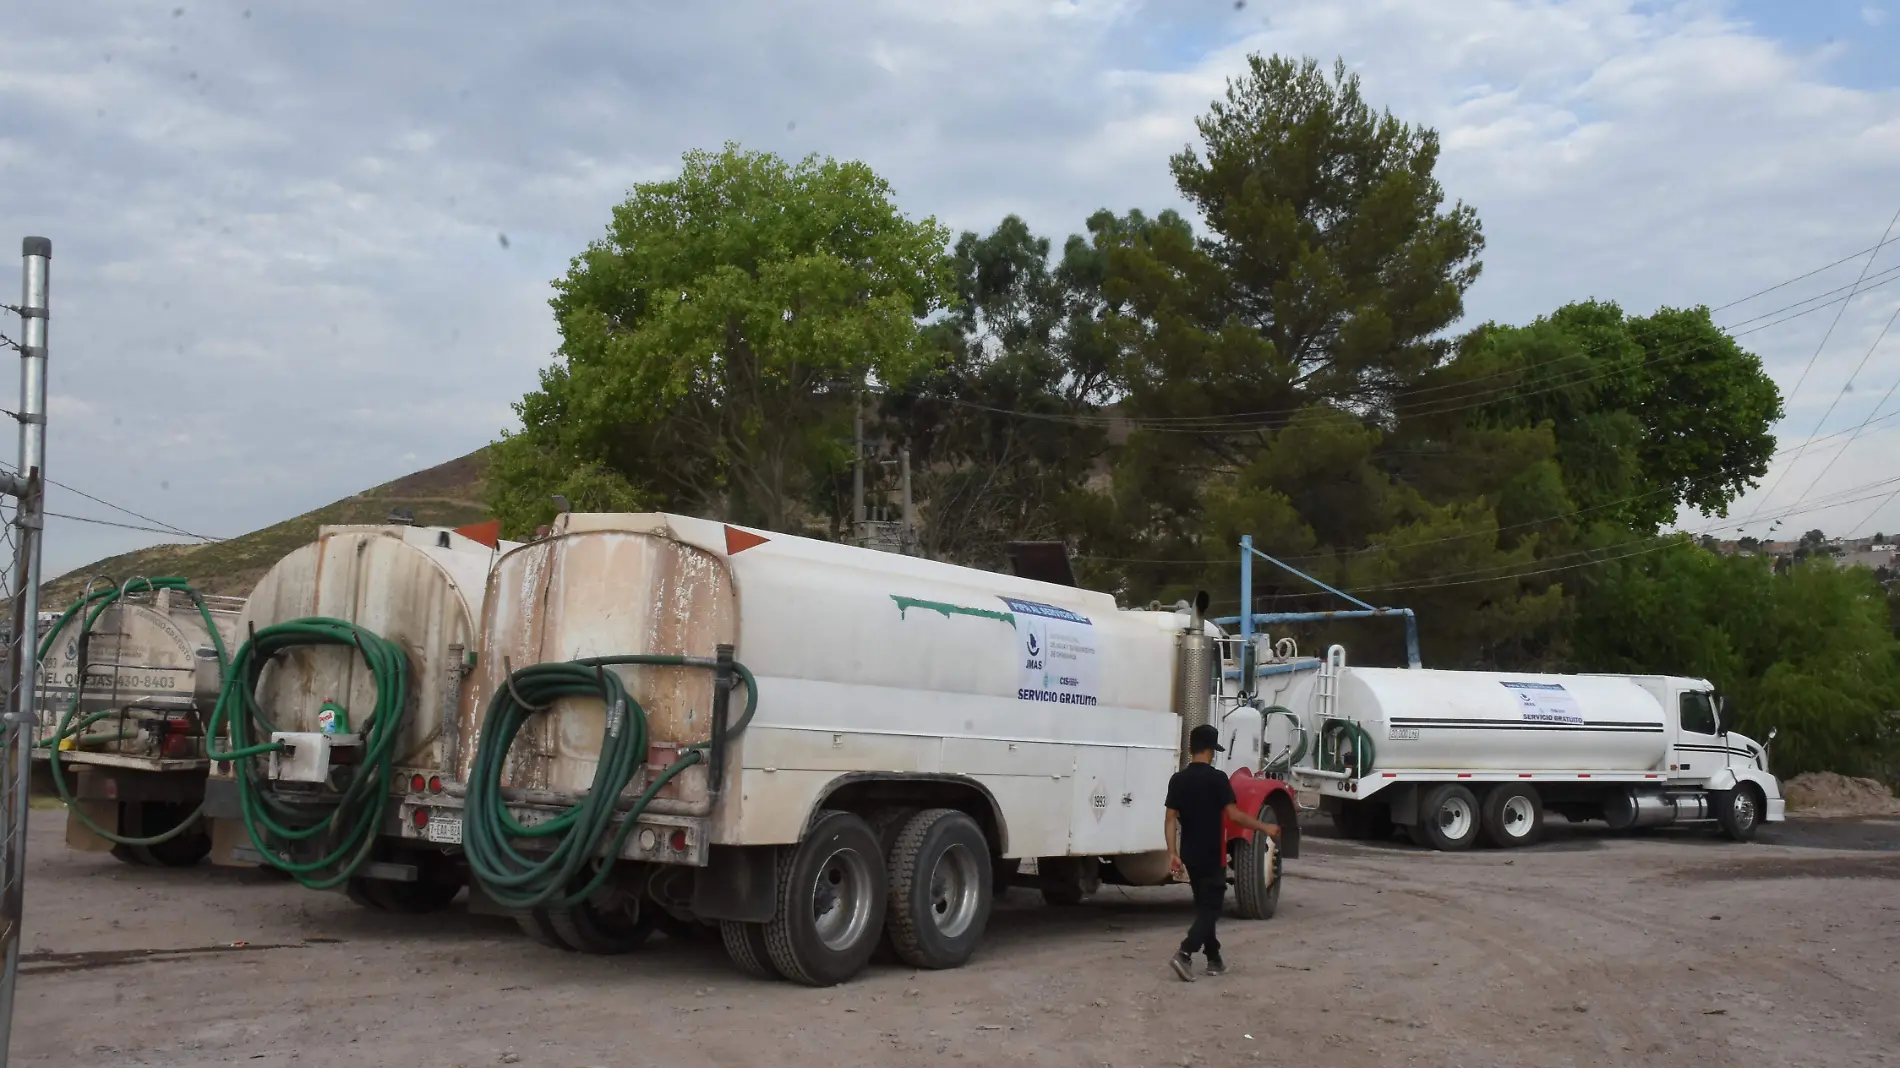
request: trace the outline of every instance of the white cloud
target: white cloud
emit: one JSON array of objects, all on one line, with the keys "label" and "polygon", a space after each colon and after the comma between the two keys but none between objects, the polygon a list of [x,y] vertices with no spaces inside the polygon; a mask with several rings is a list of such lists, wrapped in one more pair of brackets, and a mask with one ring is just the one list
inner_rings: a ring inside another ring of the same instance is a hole
[{"label": "white cloud", "polygon": [[[1481,211],[1489,244],[1471,315],[1519,320],[1590,295],[1645,311],[1661,303],[1724,302],[1869,244],[1894,207],[1892,176],[1900,171],[1900,97],[1834,83],[1828,57],[1765,38],[1709,0],[1667,4],[1621,0],[1289,2],[1243,8],[1094,0],[1043,3],[887,1],[849,12],[819,2],[650,8],[573,4],[552,15],[490,2],[444,14],[362,0],[304,10],[198,2],[186,14],[78,0],[25,7],[8,25],[18,61],[0,68],[0,166],[9,177],[0,233],[44,233],[55,239],[54,393],[77,405],[51,426],[54,476],[170,521],[227,534],[252,528],[490,441],[555,343],[546,290],[632,183],[670,173],[682,151],[735,139],[751,147],[863,158],[892,180],[907,211],[979,228],[1014,210],[1059,242],[1098,207],[1177,207],[1166,158],[1193,137],[1193,120],[1253,50],[1345,57],[1376,103],[1442,130],[1446,189]],[[1878,331],[1885,296],[1855,302],[1791,408],[1789,433],[1806,434]],[[1790,384],[1824,329],[1823,313],[1748,338]],[[49,539],[48,568],[69,567],[141,536],[64,524]],[[1815,493],[1876,479],[1900,437],[1869,431]],[[1879,354],[1828,428],[1856,422],[1895,373]],[[1723,314],[1739,319],[1816,290],[1792,288]],[[1844,527],[1856,506],[1802,520]],[[1852,266],[1812,281],[1820,289],[1851,281]],[[156,447],[189,420],[189,446]]]}]

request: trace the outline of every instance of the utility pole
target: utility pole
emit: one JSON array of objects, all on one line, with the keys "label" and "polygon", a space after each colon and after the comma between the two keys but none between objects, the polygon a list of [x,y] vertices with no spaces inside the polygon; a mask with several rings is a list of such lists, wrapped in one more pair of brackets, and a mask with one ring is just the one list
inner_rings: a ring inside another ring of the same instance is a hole
[{"label": "utility pole", "polygon": [[900,548],[906,554],[915,555],[917,548],[916,528],[912,492],[910,453],[909,448],[905,447],[900,450],[901,480],[901,521]]},{"label": "utility pole", "polygon": [[0,974],[0,1068],[6,1065],[18,977],[29,805],[37,662],[41,531],[43,527],[43,505],[50,241],[42,236],[24,239],[22,304],[13,309],[21,318],[21,388],[18,473],[0,482],[0,493],[16,497],[16,553],[13,571],[13,623],[8,660],[9,692],[5,711],[6,767],[0,778],[6,812],[4,856],[0,858],[0,940],[4,940],[4,970]]},{"label": "utility pole", "polygon": [[863,418],[863,389],[858,393],[854,411],[853,515],[850,536],[851,544],[863,545],[866,519],[865,508],[865,481],[864,472],[865,450]]}]

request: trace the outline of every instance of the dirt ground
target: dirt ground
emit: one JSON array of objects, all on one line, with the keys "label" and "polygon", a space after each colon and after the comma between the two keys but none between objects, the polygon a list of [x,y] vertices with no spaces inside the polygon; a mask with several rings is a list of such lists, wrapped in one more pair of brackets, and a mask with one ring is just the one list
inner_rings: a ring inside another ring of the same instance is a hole
[{"label": "dirt ground", "polygon": [[24,961],[13,1036],[16,1065],[484,1066],[693,1065],[1274,1065],[1900,1065],[1900,820],[1792,821],[1741,847],[1695,829],[1616,837],[1555,821],[1549,842],[1529,850],[1448,855],[1328,839],[1325,820],[1314,819],[1304,857],[1290,864],[1279,916],[1268,922],[1222,924],[1230,974],[1182,985],[1164,963],[1191,916],[1187,890],[1105,891],[1078,909],[1054,910],[1020,889],[994,915],[985,947],[966,969],[934,974],[881,965],[844,987],[820,990],[741,979],[716,946],[659,940],[632,957],[585,957],[542,948],[518,936],[510,923],[462,911],[415,919],[365,913],[344,899],[247,871],[136,869],[62,847],[59,811],[34,812]]}]

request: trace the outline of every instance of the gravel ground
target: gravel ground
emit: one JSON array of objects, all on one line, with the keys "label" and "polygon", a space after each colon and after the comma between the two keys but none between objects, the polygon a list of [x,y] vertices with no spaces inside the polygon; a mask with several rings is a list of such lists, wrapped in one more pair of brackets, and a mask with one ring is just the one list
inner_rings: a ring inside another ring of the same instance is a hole
[{"label": "gravel ground", "polygon": [[1696,830],[1614,837],[1555,821],[1549,841],[1530,850],[1449,855],[1328,839],[1324,820],[1313,821],[1304,858],[1291,864],[1278,917],[1266,923],[1224,922],[1229,975],[1183,985],[1164,966],[1192,911],[1185,888],[1103,892],[1078,909],[1046,909],[1032,892],[1016,890],[994,915],[985,947],[966,969],[933,974],[880,965],[844,987],[819,991],[740,978],[716,946],[659,940],[632,957],[585,957],[542,948],[518,936],[510,923],[462,911],[414,919],[378,915],[253,871],[136,869],[63,848],[58,812],[34,813],[25,948],[13,1036],[14,1063],[52,1065],[473,1066],[700,1065],[1156,1065],[1236,1063],[1354,1065],[1900,1065],[1900,820],[1792,821],[1741,847]]}]

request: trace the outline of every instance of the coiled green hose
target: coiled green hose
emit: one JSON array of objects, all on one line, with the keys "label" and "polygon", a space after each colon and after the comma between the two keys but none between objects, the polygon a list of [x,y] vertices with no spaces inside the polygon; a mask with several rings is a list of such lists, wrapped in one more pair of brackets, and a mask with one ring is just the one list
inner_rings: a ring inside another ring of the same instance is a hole
[{"label": "coiled green hose", "polygon": [[1292,731],[1295,741],[1288,751],[1268,762],[1262,772],[1277,771],[1284,774],[1304,758],[1308,750],[1308,736],[1298,716],[1289,709],[1279,705],[1272,705],[1261,709],[1264,724],[1270,722],[1273,716],[1278,715],[1286,717],[1292,725]]},{"label": "coiled green hose", "polygon": [[[227,751],[210,750],[211,760],[235,762],[241,813],[249,838],[267,863],[315,890],[343,885],[370,856],[389,802],[395,743],[407,714],[410,664],[403,647],[349,621],[311,616],[258,629],[238,651],[227,674],[207,732],[208,739],[227,733],[232,747]],[[349,766],[347,782],[306,798],[274,790],[258,757],[285,747],[267,739],[277,729],[255,699],[263,668],[281,653],[303,646],[342,646],[354,649],[369,669],[377,697],[371,713],[353,725],[363,744],[359,762]]]},{"label": "coiled green hose", "polygon": [[[472,877],[497,904],[512,910],[575,908],[602,888],[638,818],[665,784],[685,769],[706,759],[711,743],[692,744],[649,784],[613,828],[618,801],[646,759],[648,733],[646,714],[610,665],[714,668],[713,660],[651,654],[612,656],[536,664],[512,672],[487,703],[465,795],[463,847]],[[598,697],[606,705],[604,736],[589,791],[551,821],[523,826],[508,810],[501,785],[510,746],[529,719],[563,698]],[[735,661],[731,670],[747,688],[747,707],[726,732],[728,742],[742,733],[757,708],[756,684],[750,671]],[[557,839],[550,852],[528,856],[514,846],[515,839]]]},{"label": "coiled green hose", "polygon": [[[51,736],[35,744],[52,750],[49,768],[56,792],[71,814],[96,835],[120,846],[145,847],[161,845],[184,834],[196,826],[204,814],[202,801],[189,815],[161,834],[147,836],[126,836],[104,828],[80,807],[67,779],[59,745],[69,739],[82,740],[84,731],[93,724],[119,714],[117,709],[97,710],[77,720],[84,692],[92,627],[107,610],[130,595],[170,590],[185,593],[198,608],[222,669],[228,664],[227,651],[202,596],[181,576],[168,576],[156,578],[138,578],[84,595],[59,616],[38,647],[35,664],[42,663],[60,635],[76,616],[80,618],[79,647],[73,697]],[[96,737],[101,742],[137,736],[121,731],[114,735]],[[197,724],[208,739],[203,721]]]},{"label": "coiled green hose", "polygon": [[1325,743],[1331,735],[1343,735],[1345,741],[1351,743],[1356,757],[1363,755],[1362,766],[1353,767],[1353,774],[1362,777],[1371,771],[1376,762],[1376,751],[1371,737],[1358,722],[1339,719],[1327,719],[1321,727],[1318,761],[1322,766],[1320,770],[1339,772],[1346,771],[1345,763],[1327,760],[1328,748]]}]

